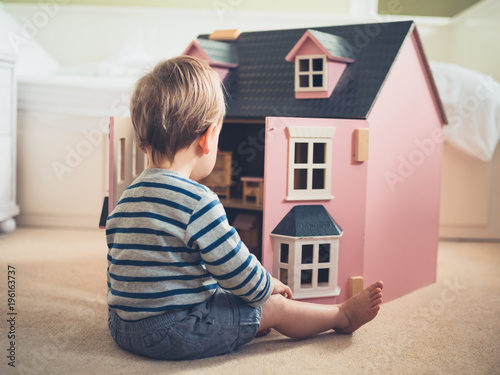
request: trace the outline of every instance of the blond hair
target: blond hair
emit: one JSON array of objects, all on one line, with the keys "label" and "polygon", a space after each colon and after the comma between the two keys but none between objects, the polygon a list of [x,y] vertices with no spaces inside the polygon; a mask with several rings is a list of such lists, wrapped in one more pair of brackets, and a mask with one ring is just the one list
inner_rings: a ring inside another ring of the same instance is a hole
[{"label": "blond hair", "polygon": [[172,163],[177,152],[188,147],[202,135],[212,123],[221,124],[225,113],[225,104],[223,88],[218,76],[205,61],[189,56],[181,56],[163,61],[156,65],[153,70],[138,81],[132,94],[130,107],[132,120],[137,141],[142,150],[150,149],[153,161],[160,160],[165,157]]}]

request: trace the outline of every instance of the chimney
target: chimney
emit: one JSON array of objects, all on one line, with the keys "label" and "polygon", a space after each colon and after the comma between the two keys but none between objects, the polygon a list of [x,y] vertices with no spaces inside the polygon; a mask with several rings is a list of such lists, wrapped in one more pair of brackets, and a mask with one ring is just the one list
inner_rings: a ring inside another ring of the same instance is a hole
[{"label": "chimney", "polygon": [[217,30],[210,34],[209,38],[210,40],[223,41],[232,41],[237,40],[241,33],[241,30],[237,29],[232,29],[230,30]]}]

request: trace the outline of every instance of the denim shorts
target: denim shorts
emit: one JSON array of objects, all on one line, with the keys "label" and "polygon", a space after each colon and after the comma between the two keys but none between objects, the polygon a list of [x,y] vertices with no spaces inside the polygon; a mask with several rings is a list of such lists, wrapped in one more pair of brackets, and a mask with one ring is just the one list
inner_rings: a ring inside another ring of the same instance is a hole
[{"label": "denim shorts", "polygon": [[119,347],[139,355],[156,359],[175,360],[195,359],[220,355],[228,353],[252,340],[255,336],[260,324],[261,314],[261,307],[255,308],[248,305],[240,298],[219,288],[212,297],[206,301],[186,310],[178,310],[136,321],[126,321],[121,319],[115,311],[109,310],[108,326],[112,336]]}]

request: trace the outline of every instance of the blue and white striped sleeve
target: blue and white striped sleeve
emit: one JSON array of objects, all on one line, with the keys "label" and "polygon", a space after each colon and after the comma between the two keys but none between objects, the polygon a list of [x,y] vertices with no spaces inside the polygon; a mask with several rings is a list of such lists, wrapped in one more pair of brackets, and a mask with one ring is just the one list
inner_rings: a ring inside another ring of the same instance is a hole
[{"label": "blue and white striped sleeve", "polygon": [[249,250],[241,240],[236,230],[229,225],[224,208],[214,193],[208,193],[200,201],[193,213],[187,227],[185,240],[188,247],[199,250],[207,271],[211,274],[221,287],[242,298],[250,305],[256,307],[262,305],[271,295],[273,288],[273,282],[271,276]]}]

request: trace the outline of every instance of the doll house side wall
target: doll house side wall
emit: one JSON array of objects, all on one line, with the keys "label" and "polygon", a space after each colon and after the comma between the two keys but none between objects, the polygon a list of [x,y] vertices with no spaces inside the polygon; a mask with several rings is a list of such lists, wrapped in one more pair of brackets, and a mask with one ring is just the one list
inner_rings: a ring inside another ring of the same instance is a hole
[{"label": "doll house side wall", "polygon": [[442,150],[442,118],[438,109],[439,105],[424,65],[425,61],[420,51],[418,37],[415,31],[405,41],[378,99],[369,117],[370,127],[370,158],[368,162],[368,176],[364,268],[365,284],[380,279],[385,282],[384,301],[388,301],[436,281],[436,270],[439,220],[440,179]]},{"label": "doll house side wall", "polygon": [[[322,303],[343,302],[348,296],[348,280],[350,276],[362,275],[363,269],[363,257],[364,245],[366,186],[367,167],[366,163],[355,163],[352,159],[352,142],[354,129],[368,127],[367,120],[322,119],[281,117],[266,117],[266,139],[265,143],[263,241],[262,259],[264,267],[272,273],[273,267],[273,244],[270,233],[283,218],[293,206],[304,204],[322,204],[343,230],[343,235],[339,242],[338,279],[337,284],[342,289],[339,297],[329,297],[320,299]],[[288,140],[286,128],[290,126],[310,127],[335,127],[335,134],[332,141],[332,156],[331,193],[335,199],[328,200],[286,201],[288,172]],[[319,301],[319,299],[308,299],[308,301]]]}]

